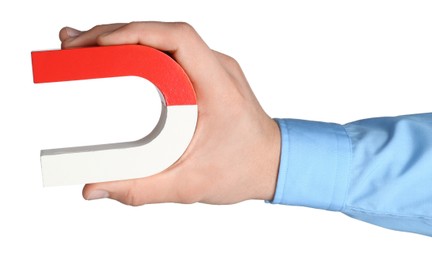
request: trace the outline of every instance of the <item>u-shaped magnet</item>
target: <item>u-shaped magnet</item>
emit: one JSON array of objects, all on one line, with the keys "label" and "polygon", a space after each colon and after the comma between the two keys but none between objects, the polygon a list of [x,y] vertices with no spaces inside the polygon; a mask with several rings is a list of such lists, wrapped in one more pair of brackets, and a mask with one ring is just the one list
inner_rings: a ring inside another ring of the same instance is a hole
[{"label": "u-shaped magnet", "polygon": [[162,111],[159,121],[153,131],[145,137],[137,141],[121,143],[45,150],[41,150],[41,162],[44,186],[79,184],[138,178],[155,174],[164,170],[177,161],[186,150],[194,134],[197,122],[198,110],[194,89],[188,77],[181,67],[170,57],[164,53],[149,47],[137,45],[123,45],[119,46],[96,47],[61,50],[32,52],[32,62],[34,83],[42,83],[127,76],[137,76],[147,79],[157,87],[161,95]]}]

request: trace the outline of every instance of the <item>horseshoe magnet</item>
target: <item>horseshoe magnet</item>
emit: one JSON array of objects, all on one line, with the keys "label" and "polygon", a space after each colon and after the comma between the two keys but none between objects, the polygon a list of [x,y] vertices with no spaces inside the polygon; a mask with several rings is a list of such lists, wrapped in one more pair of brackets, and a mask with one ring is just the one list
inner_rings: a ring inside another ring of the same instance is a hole
[{"label": "horseshoe magnet", "polygon": [[162,110],[160,118],[156,126],[151,133],[139,140],[130,142],[45,150],[41,150],[41,162],[44,186],[79,184],[138,178],[155,174],[164,170],[178,160],[185,151],[193,136],[197,122],[198,110],[195,93],[192,84],[184,71],[171,57],[160,51],[149,47],[138,45],[122,45],[118,46],[97,47],[63,50],[32,52],[32,62],[34,83],[44,83],[127,76],[136,76],[144,78],[151,82],[158,88],[162,103]]}]

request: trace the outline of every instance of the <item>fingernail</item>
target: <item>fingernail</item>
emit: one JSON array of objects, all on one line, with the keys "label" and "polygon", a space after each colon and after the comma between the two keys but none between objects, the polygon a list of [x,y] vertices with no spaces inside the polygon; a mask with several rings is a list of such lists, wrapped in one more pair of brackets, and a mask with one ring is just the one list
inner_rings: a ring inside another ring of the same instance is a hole
[{"label": "fingernail", "polygon": [[109,197],[109,193],[107,191],[101,190],[95,190],[91,192],[90,193],[86,199],[89,200],[93,200],[107,198]]},{"label": "fingernail", "polygon": [[80,35],[81,33],[81,31],[75,29],[70,27],[66,27],[66,32],[67,34],[70,38],[74,38]]}]

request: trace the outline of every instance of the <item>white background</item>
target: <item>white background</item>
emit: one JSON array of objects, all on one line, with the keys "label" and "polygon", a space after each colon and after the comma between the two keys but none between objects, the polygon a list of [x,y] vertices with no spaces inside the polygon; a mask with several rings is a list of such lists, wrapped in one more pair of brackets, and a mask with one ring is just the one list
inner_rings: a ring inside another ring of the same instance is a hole
[{"label": "white background", "polygon": [[67,25],[86,30],[97,24],[143,20],[186,21],[193,25],[212,48],[233,56],[240,62],[252,87],[265,110],[273,117],[287,117],[343,123],[367,117],[427,112],[432,110],[429,94],[432,86],[432,5],[428,1],[204,1],[40,1],[3,1],[0,5],[0,122],[0,259],[293,259],[379,259],[430,259],[432,239],[418,235],[391,231],[352,219],[341,214],[310,209],[266,204],[261,201],[251,201],[229,206],[161,204],[131,208],[111,200],[86,201],[81,198],[81,186],[42,188],[39,160],[39,149],[134,140],[148,133],[156,121],[159,101],[155,90],[141,80],[123,79],[79,83],[34,85],[32,81],[30,51],[59,48],[58,29]]}]

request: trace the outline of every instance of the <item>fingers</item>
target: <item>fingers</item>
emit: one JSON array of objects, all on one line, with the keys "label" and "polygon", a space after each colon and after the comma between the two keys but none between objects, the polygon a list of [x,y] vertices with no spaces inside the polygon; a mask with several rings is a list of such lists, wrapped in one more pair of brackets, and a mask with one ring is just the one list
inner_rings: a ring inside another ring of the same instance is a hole
[{"label": "fingers", "polygon": [[83,32],[70,27],[65,27],[60,30],[59,37],[62,43],[62,49],[74,48],[79,47],[85,47],[94,46],[98,45],[98,37],[102,34],[110,32],[115,30],[125,25],[126,24],[119,23],[118,24],[98,25],[87,31]]},{"label": "fingers", "polygon": [[[68,38],[62,35],[67,35],[68,30],[64,29],[65,32],[61,32],[62,48],[71,48],[101,45],[140,44],[152,47],[170,53],[175,60],[179,63],[186,72],[191,80],[194,86],[198,96],[204,96],[203,92],[212,91],[211,96],[218,96],[222,93],[217,94],[219,88],[223,88],[228,85],[221,82],[227,76],[225,71],[216,57],[214,52],[210,49],[191,26],[185,23],[144,22],[134,22],[127,24],[120,24],[102,25],[96,26],[88,31],[84,32],[73,38]],[[204,93],[206,95],[211,93]]]},{"label": "fingers", "polygon": [[[152,47],[170,53],[175,60],[180,64],[187,73],[198,92],[200,92],[203,85],[207,88],[212,88],[215,82],[221,78],[220,75],[225,72],[221,70],[220,64],[214,54],[191,26],[185,23],[140,22],[128,24],[116,30],[99,36],[98,43],[102,45],[135,44],[140,44]],[[207,73],[212,70],[212,74]]]},{"label": "fingers", "polygon": [[81,34],[82,32],[73,28],[69,27],[65,27],[61,29],[59,33],[59,38],[61,42],[66,41],[66,40],[71,38],[75,38]]},{"label": "fingers", "polygon": [[99,37],[99,45],[106,45],[131,44],[140,44],[150,46],[170,53],[179,58],[182,58],[177,55],[185,55],[190,56],[189,53],[194,51],[203,52],[208,55],[211,51],[191,26],[185,23],[144,22],[134,22],[128,24],[121,28],[105,33]]},{"label": "fingers", "polygon": [[[194,29],[189,25],[185,23],[143,22],[135,22],[127,24],[122,23],[102,25],[98,25],[87,31],[80,31],[70,27],[65,27],[60,30],[59,37],[62,43],[62,49],[103,45],[140,44],[150,46],[169,53],[175,58],[186,71],[196,87],[199,89],[201,85],[211,86],[211,82],[218,82],[221,78],[221,73],[229,74],[235,78],[239,72],[242,73],[239,64],[232,58],[219,52],[210,50]],[[214,71],[209,75],[207,71]],[[220,69],[224,69],[223,73]]]}]

